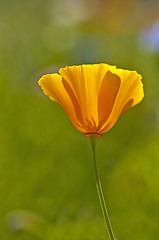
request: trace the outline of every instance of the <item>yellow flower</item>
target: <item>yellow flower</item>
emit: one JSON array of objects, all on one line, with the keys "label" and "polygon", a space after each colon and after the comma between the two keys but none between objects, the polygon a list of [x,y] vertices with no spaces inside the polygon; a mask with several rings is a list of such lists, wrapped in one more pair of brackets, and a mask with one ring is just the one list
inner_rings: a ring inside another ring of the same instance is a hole
[{"label": "yellow flower", "polygon": [[74,66],[67,66],[59,70],[59,74],[55,73],[53,74],[47,74],[41,77],[38,83],[41,87],[46,95],[48,95],[50,99],[59,103],[66,112],[74,126],[80,131],[86,134],[96,133],[101,134],[112,128],[121,114],[128,109],[139,103],[144,98],[143,86],[141,79],[142,77],[135,71],[123,70],[107,64],[102,63],[100,64],[93,64]]}]

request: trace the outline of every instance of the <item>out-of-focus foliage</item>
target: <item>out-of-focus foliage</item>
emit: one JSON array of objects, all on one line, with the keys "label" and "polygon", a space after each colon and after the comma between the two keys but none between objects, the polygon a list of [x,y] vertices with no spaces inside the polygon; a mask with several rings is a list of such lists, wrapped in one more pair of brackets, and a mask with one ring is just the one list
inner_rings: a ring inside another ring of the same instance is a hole
[{"label": "out-of-focus foliage", "polygon": [[88,139],[84,138],[72,125],[62,109],[43,95],[37,84],[37,80],[42,74],[58,71],[59,67],[75,64],[104,62],[116,65],[124,69],[137,70],[143,77],[145,96],[144,100],[137,106],[122,115],[115,126],[98,141],[97,150],[97,156],[104,190],[113,227],[117,238],[124,240],[146,240],[157,239],[159,235],[159,136],[159,93],[159,47],[156,43],[159,33],[157,26],[159,17],[158,12],[158,1],[137,1],[68,0],[64,1],[18,0],[0,0],[0,98],[1,106],[0,131],[0,239],[7,240],[32,240],[41,239],[50,240],[54,239],[77,240],[104,240],[106,232],[99,205],[94,182],[91,149]]}]

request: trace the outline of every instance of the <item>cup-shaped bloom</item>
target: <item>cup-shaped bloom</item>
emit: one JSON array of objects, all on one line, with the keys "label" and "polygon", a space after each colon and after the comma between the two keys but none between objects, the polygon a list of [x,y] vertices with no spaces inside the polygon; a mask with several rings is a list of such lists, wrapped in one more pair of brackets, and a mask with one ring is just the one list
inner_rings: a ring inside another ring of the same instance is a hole
[{"label": "cup-shaped bloom", "polygon": [[50,99],[59,103],[66,112],[74,126],[80,131],[86,134],[93,133],[101,134],[112,128],[121,114],[128,109],[139,103],[144,96],[143,87],[141,80],[141,76],[135,71],[123,70],[107,64],[102,63],[100,64],[93,64],[74,66],[67,66],[59,70],[59,74],[56,73],[52,74],[47,74],[41,77],[38,82],[45,94],[49,96]]}]

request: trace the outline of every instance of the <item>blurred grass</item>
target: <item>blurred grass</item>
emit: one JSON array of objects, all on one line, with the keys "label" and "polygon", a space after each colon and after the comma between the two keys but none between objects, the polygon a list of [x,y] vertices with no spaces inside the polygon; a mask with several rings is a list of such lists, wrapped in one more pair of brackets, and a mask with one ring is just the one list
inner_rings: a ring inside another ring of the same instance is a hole
[{"label": "blurred grass", "polygon": [[138,30],[130,34],[106,30],[103,19],[102,26],[96,23],[97,15],[89,19],[64,21],[58,25],[57,16],[55,9],[57,1],[0,1],[0,50],[1,54],[0,63],[0,98],[1,106],[0,131],[0,239],[7,240],[66,239],[88,240],[105,239],[105,228],[99,205],[94,181],[91,150],[88,139],[84,138],[71,124],[68,118],[62,109],[43,95],[37,84],[38,79],[43,73],[56,71],[60,67],[66,65],[86,63],[106,62],[124,68],[135,69],[143,75],[143,79],[145,91],[145,97],[142,103],[122,115],[111,131],[105,134],[103,138],[99,140],[97,147],[97,153],[103,186],[115,234],[118,239],[141,240],[147,240],[156,239],[159,235],[158,223],[159,219],[159,163],[158,159],[159,153],[158,146],[159,142],[158,131],[158,78],[159,52],[146,52],[138,44]]}]

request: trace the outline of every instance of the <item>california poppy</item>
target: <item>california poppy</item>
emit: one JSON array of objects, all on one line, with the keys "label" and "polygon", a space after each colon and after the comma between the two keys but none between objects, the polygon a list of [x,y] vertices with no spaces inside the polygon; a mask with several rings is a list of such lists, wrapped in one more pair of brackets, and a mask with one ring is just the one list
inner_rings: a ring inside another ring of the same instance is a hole
[{"label": "california poppy", "polygon": [[48,74],[41,77],[39,83],[45,94],[49,96],[50,99],[59,103],[64,109],[75,127],[80,131],[90,137],[93,153],[93,157],[96,181],[97,190],[100,201],[101,207],[107,228],[110,240],[115,240],[114,234],[111,225],[107,209],[101,184],[98,171],[95,152],[95,141],[98,136],[112,128],[121,114],[128,109],[139,103],[144,96],[143,87],[141,80],[141,76],[135,71],[124,70],[102,63],[100,64],[92,64],[66,67],[59,70],[59,74]]},{"label": "california poppy", "polygon": [[100,64],[93,64],[73,66],[67,66],[59,70],[59,74],[56,73],[52,74],[46,74],[40,78],[39,83],[45,94],[49,96],[50,99],[59,103],[66,112],[74,126],[80,131],[86,134],[93,133],[101,134],[112,128],[121,114],[141,101],[144,95],[143,90],[143,85],[141,81],[141,76],[135,71],[123,70],[107,64],[102,63]]}]

